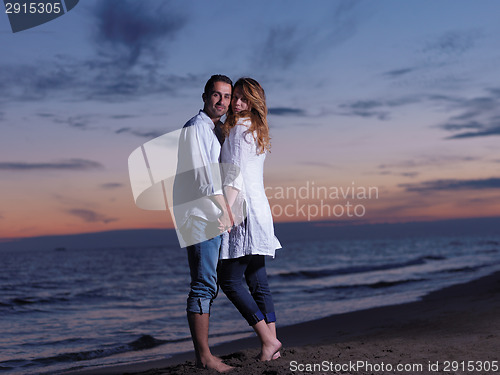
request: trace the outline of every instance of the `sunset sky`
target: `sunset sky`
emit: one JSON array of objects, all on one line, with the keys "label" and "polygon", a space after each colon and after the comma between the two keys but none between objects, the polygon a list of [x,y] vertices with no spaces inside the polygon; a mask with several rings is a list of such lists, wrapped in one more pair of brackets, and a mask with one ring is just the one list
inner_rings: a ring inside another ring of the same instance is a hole
[{"label": "sunset sky", "polygon": [[[328,206],[362,205],[364,216],[326,214],[313,216],[311,220],[353,221],[360,223],[421,221],[452,218],[500,216],[500,1],[385,1],[236,1],[82,0],[73,10],[58,19],[26,31],[13,34],[4,11],[0,17],[0,177],[2,194],[0,204],[0,238],[7,238],[139,228],[161,228],[173,226],[168,213],[142,210],[135,206],[129,182],[127,159],[132,151],[149,140],[179,128],[203,107],[201,96],[205,82],[212,74],[223,73],[235,80],[244,75],[257,79],[266,90],[273,149],[266,162],[265,181],[276,221],[305,221],[304,210]],[[312,196],[314,186],[330,192],[376,188],[378,194],[370,199]],[[288,190],[288,197],[277,194]]]}]

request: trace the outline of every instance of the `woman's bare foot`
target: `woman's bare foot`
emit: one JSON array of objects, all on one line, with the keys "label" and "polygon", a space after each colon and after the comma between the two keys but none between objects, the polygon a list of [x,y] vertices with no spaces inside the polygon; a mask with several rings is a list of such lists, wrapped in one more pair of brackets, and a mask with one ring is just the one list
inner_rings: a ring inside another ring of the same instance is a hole
[{"label": "woman's bare foot", "polygon": [[261,351],[259,359],[262,361],[268,361],[272,360],[275,354],[278,353],[282,346],[281,342],[279,340],[275,339],[268,344],[263,345]]},{"label": "woman's bare foot", "polygon": [[197,368],[213,369],[220,373],[228,372],[229,371],[233,369],[233,367],[226,364],[221,359],[217,357],[212,355],[212,356],[207,358],[202,362],[197,362]]}]

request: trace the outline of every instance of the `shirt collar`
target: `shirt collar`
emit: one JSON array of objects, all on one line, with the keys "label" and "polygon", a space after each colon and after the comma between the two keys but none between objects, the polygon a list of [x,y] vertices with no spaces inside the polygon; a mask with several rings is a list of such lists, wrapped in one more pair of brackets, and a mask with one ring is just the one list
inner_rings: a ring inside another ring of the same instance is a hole
[{"label": "shirt collar", "polygon": [[206,123],[210,126],[211,130],[214,130],[215,126],[215,125],[208,115],[202,110],[201,111],[200,109],[199,114]]}]

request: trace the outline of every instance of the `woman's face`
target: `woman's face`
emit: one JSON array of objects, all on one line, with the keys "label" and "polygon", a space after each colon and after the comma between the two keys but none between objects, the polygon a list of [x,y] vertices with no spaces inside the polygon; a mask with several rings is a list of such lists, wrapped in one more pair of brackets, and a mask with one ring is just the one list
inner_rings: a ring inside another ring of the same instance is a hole
[{"label": "woman's face", "polygon": [[236,87],[233,92],[233,94],[231,102],[233,113],[237,113],[243,111],[247,111],[251,110],[251,108],[249,104],[247,99],[244,96],[243,91],[241,87]]}]

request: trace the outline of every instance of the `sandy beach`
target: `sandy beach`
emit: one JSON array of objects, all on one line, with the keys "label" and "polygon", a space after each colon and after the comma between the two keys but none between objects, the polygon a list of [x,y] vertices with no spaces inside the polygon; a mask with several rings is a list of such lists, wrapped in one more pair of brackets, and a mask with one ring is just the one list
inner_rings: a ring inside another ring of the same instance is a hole
[{"label": "sandy beach", "polygon": [[[223,344],[213,347],[213,352],[223,358],[225,362],[235,367],[230,374],[288,374],[301,373],[404,374],[500,374],[500,271],[492,275],[464,284],[456,285],[431,293],[417,302],[371,309],[338,315],[286,327],[279,327],[278,334],[283,344],[282,357],[272,362],[262,363],[254,359],[258,352],[258,342],[256,337]],[[73,374],[138,374],[145,375],[168,374],[210,374],[216,372],[194,368],[193,353],[185,353],[165,360],[75,372]]]}]

